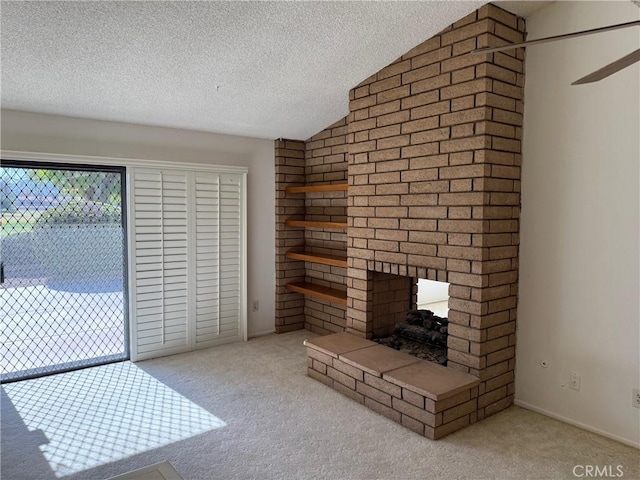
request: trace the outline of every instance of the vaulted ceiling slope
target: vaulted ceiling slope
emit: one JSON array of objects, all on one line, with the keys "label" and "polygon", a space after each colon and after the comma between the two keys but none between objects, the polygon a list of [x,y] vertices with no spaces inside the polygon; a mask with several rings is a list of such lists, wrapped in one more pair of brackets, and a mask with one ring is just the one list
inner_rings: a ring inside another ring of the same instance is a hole
[{"label": "vaulted ceiling slope", "polygon": [[416,45],[482,5],[482,1],[366,2],[2,2],[1,16],[2,108],[259,137],[305,139],[347,114],[348,90]]}]

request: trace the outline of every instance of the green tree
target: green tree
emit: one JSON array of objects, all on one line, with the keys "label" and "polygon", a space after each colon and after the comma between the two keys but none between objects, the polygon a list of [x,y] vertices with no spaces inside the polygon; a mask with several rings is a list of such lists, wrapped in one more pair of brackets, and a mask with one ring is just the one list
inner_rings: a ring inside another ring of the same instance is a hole
[{"label": "green tree", "polygon": [[34,181],[41,180],[49,181],[62,192],[72,196],[77,199],[81,198],[95,202],[107,203],[115,206],[120,204],[121,200],[121,179],[119,173],[109,172],[82,171],[70,170],[44,169],[30,169],[29,174]]}]

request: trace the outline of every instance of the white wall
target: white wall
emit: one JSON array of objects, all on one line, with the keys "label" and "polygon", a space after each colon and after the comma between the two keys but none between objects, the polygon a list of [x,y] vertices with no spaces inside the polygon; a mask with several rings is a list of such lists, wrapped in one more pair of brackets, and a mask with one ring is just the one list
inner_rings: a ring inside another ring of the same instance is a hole
[{"label": "white wall", "polygon": [[274,146],[272,141],[252,138],[166,128],[90,120],[67,117],[3,110],[1,114],[1,149],[6,150],[173,161],[178,162],[244,166],[248,167],[248,299],[250,308],[252,300],[259,300],[259,311],[253,312],[248,307],[248,335],[253,336],[274,330],[275,306],[275,235],[274,230],[275,208],[275,177]]},{"label": "white wall", "polygon": [[449,289],[449,283],[429,280],[419,278],[418,281],[417,304],[419,305],[444,301],[448,301],[449,297],[448,291]]},{"label": "white wall", "polygon": [[[640,409],[632,408],[632,389],[640,384],[639,284],[639,257],[640,69],[638,64],[597,83],[570,87],[571,82],[640,47],[638,27],[527,48],[526,61],[519,300],[516,381],[517,403],[634,445],[640,445]],[[640,19],[640,8],[628,2],[555,2],[527,18],[528,38],[532,39]],[[580,392],[563,387],[572,371],[582,376]],[[549,362],[548,368],[541,367],[541,361]]]}]

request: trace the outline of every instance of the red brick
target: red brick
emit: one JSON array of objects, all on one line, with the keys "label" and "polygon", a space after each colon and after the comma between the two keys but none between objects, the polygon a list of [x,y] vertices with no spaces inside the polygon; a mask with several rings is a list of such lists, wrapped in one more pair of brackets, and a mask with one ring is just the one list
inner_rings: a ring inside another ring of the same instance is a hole
[{"label": "red brick", "polygon": [[343,373],[342,373],[331,367],[327,367],[327,375],[335,381],[340,383],[353,390],[357,387],[355,386],[356,380],[352,377]]},{"label": "red brick", "polygon": [[307,370],[307,375],[315,380],[319,381],[330,387],[333,387],[333,380],[318,372],[309,368]]},{"label": "red brick", "polygon": [[338,359],[333,358],[333,367],[340,372],[345,374],[359,381],[363,381],[363,371],[345,363]]},{"label": "red brick", "polygon": [[332,388],[344,395],[359,403],[364,403],[364,396],[337,382],[333,382]]},{"label": "red brick", "polygon": [[391,77],[372,83],[369,87],[371,94],[376,93],[393,88],[400,86],[402,82],[401,75],[397,75],[395,76]]},{"label": "red brick", "polygon": [[378,402],[367,397],[365,397],[365,406],[378,413],[400,424],[401,418],[401,414],[397,411]]},{"label": "red brick", "polygon": [[380,403],[389,407],[393,406],[392,405],[392,396],[387,393],[381,391],[363,383],[358,382],[356,388],[357,391],[363,395]]},{"label": "red brick", "polygon": [[393,400],[393,408],[398,411],[406,415],[427,425],[432,427],[436,427],[438,419],[435,414],[429,412],[423,409],[419,408],[404,401],[394,397]]}]

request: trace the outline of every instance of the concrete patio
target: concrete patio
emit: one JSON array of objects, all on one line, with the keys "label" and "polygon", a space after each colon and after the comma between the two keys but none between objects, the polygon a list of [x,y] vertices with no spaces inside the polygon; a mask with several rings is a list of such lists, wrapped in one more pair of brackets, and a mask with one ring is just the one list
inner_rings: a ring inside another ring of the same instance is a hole
[{"label": "concrete patio", "polygon": [[17,372],[50,370],[51,365],[64,365],[70,367],[76,364],[87,364],[88,360],[101,358],[108,359],[125,358],[125,322],[122,292],[92,293],[79,293],[54,290],[43,285],[0,289],[0,370],[3,378],[14,378]]}]

